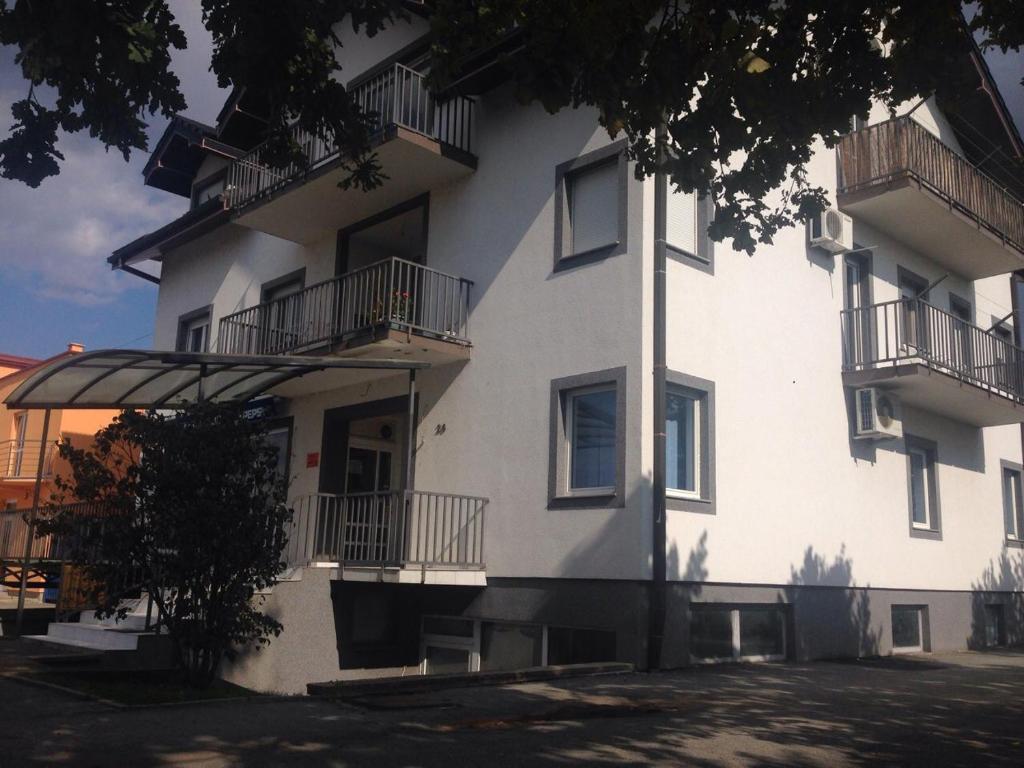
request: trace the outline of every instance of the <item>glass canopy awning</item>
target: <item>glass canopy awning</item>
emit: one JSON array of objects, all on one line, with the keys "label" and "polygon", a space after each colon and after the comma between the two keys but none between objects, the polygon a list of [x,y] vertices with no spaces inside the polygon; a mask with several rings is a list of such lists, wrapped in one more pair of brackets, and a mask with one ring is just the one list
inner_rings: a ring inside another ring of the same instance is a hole
[{"label": "glass canopy awning", "polygon": [[112,349],[83,353],[64,358],[39,368],[5,399],[6,405],[13,408],[38,409],[100,408],[105,409],[176,409],[199,400],[222,402],[244,402],[288,381],[316,372],[334,370],[382,370],[409,371],[429,367],[428,363],[416,361],[353,359],[330,357],[226,355],[203,353]]}]

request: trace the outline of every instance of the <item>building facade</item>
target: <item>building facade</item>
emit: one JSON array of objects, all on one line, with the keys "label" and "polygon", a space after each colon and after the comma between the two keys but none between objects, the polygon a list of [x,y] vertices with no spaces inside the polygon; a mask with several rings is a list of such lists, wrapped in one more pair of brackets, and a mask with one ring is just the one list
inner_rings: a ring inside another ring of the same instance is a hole
[{"label": "building facade", "polygon": [[[160,261],[155,347],[233,356],[305,355],[404,361],[410,370],[322,371],[281,384],[258,403],[280,448],[295,517],[287,554],[290,567],[265,601],[286,629],[268,648],[236,662],[225,674],[263,689],[296,691],[311,681],[409,671],[483,670],[603,660],[649,664],[649,638],[659,637],[661,667],[728,659],[801,659],[999,645],[1024,639],[1021,490],[1024,355],[1018,347],[1014,272],[1024,268],[1024,210],[1017,195],[976,164],[982,141],[1019,160],[1021,143],[996,98],[981,104],[981,129],[932,99],[855,126],[837,149],[816,148],[810,175],[837,203],[842,235],[791,228],[748,258],[704,235],[713,210],[703,199],[669,190],[661,216],[657,178],[636,180],[622,142],[611,140],[588,108],[551,114],[516,102],[507,84],[470,80],[460,94],[434,98],[422,83],[425,23],[414,18],[365,41],[340,25],[342,65],[350,90],[381,115],[376,151],[389,180],[373,192],[341,191],[340,159],[317,137],[296,134],[310,158],[309,168],[274,170],[261,163],[255,96],[233,93],[214,127],[179,118],[171,123],[146,169],[147,183],[190,199],[190,210],[175,222],[114,252],[113,267],[145,272],[144,261]],[[656,549],[654,331],[662,323],[666,334],[665,550]],[[655,259],[662,230],[668,259],[665,303],[655,301]],[[868,438],[881,401],[884,426]],[[663,571],[665,590],[651,588]]]}]

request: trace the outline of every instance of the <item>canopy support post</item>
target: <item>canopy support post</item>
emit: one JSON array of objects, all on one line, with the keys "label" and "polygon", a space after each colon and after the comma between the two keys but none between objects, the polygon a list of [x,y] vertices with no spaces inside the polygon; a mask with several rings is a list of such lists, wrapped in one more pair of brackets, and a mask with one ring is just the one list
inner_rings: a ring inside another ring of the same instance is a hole
[{"label": "canopy support post", "polygon": [[19,592],[15,628],[15,636],[20,637],[22,633],[24,612],[28,578],[28,571],[31,558],[35,524],[41,492],[41,486],[47,451],[47,439],[51,415],[51,409],[47,408],[44,412],[44,416],[33,496],[32,506],[27,524],[25,545],[19,581]]}]

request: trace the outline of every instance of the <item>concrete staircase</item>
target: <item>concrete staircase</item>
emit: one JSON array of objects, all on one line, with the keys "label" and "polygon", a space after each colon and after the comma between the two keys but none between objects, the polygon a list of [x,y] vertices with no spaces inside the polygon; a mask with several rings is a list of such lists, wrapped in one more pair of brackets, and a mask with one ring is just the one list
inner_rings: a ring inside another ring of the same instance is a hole
[{"label": "concrete staircase", "polygon": [[124,601],[121,605],[129,610],[127,615],[119,620],[115,615],[101,620],[96,618],[93,611],[83,611],[78,623],[58,622],[50,622],[46,635],[29,635],[29,639],[55,644],[91,649],[99,651],[134,651],[138,649],[140,636],[152,636],[152,632],[146,630],[146,614],[148,606],[148,597],[144,593],[141,598]]}]

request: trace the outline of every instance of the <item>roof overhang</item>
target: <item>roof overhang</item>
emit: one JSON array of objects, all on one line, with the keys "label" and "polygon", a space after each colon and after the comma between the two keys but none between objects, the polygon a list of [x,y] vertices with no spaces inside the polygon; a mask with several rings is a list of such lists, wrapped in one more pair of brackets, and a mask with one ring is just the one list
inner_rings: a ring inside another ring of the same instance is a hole
[{"label": "roof overhang", "polygon": [[226,355],[210,353],[110,349],[78,354],[42,366],[10,393],[4,402],[10,408],[35,409],[179,409],[198,400],[243,403],[280,385],[309,374],[325,371],[408,371],[429,367],[429,363],[414,361],[335,358],[331,357]]},{"label": "roof overhang", "polygon": [[114,251],[108,260],[114,270],[149,260],[160,261],[166,252],[197,238],[227,222],[230,218],[230,211],[225,208],[221,196],[218,195],[184,214],[177,219],[150,233],[144,235]]}]

